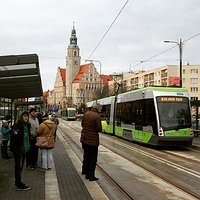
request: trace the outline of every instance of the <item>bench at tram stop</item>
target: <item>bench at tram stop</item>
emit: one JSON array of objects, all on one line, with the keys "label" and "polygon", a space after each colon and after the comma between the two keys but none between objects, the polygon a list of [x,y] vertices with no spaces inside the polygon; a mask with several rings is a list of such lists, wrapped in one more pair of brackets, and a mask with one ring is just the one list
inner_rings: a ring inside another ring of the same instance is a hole
[{"label": "bench at tram stop", "polygon": [[198,129],[194,130],[193,128],[194,137],[198,137],[199,134],[200,136],[200,130],[196,130]]}]

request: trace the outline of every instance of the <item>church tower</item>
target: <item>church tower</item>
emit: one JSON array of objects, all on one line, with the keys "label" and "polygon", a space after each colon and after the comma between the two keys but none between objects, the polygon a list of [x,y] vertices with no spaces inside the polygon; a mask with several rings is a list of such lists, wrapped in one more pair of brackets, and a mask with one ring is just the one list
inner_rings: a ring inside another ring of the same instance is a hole
[{"label": "church tower", "polygon": [[73,28],[71,33],[70,42],[70,43],[67,49],[66,64],[66,97],[68,98],[72,98],[72,83],[74,79],[79,71],[80,67],[80,62],[81,58],[79,52],[80,54],[80,50],[78,45],[77,44],[76,30],[75,29],[74,25],[73,23]]}]

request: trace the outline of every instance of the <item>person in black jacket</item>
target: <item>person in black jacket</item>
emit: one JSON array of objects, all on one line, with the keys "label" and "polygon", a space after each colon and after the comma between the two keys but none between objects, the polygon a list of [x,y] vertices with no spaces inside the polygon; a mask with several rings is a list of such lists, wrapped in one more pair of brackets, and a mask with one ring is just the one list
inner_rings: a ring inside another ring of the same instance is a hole
[{"label": "person in black jacket", "polygon": [[20,115],[20,119],[13,125],[12,130],[11,138],[10,143],[11,151],[13,151],[14,158],[15,164],[15,184],[16,190],[28,190],[31,188],[26,184],[25,184],[21,181],[21,177],[24,163],[26,155],[30,147],[30,130],[29,117],[29,113],[26,111],[25,111]]}]

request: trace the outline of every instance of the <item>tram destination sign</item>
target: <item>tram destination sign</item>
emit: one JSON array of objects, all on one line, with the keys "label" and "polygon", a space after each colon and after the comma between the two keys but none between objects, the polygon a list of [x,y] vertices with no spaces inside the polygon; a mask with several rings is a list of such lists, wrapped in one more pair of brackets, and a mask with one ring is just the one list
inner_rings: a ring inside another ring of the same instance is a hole
[{"label": "tram destination sign", "polygon": [[157,97],[157,101],[160,102],[187,102],[187,98],[179,97],[172,97],[166,96],[168,97]]}]

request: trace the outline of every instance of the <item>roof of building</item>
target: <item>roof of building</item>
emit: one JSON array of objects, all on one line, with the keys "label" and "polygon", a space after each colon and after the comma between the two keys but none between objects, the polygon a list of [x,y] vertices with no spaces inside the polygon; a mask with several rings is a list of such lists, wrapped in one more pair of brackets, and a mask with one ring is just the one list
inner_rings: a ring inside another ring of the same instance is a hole
[{"label": "roof of building", "polygon": [[49,96],[49,89],[48,91],[44,91],[43,93],[43,97],[46,98]]},{"label": "roof of building", "polygon": [[[83,64],[85,65],[81,65],[80,68],[80,69],[73,81],[73,83],[78,83],[80,82],[82,77],[87,70],[90,65],[91,64]],[[58,68],[60,71],[60,72],[64,86],[66,85],[66,70],[67,69],[63,68],[58,67]],[[109,75],[101,75],[101,79],[103,80],[103,85],[108,85],[108,82],[112,80],[112,77]]]},{"label": "roof of building", "polygon": [[59,67],[60,72],[63,83],[64,87],[66,84],[66,69],[65,68],[61,68]]},{"label": "roof of building", "polygon": [[38,97],[42,96],[43,93],[42,88],[39,65],[39,59],[37,54],[28,54],[24,55],[18,55],[0,56],[0,86],[1,84],[0,91],[0,97],[4,97],[12,99],[24,98],[33,97]]},{"label": "roof of building", "polygon": [[[83,65],[82,66],[81,64],[80,69],[73,82],[74,83],[78,83],[81,79],[83,75],[87,70],[90,65],[91,64],[85,64]],[[108,85],[108,82],[112,80],[112,77],[108,75],[101,75],[101,79],[103,80],[103,85]]]},{"label": "roof of building", "polygon": [[112,80],[112,77],[109,75],[101,75],[101,79],[103,80],[103,85],[108,85],[108,82]]},{"label": "roof of building", "polygon": [[80,69],[73,82],[74,83],[78,83],[81,79],[83,75],[87,70],[90,65],[91,64],[85,64],[83,65],[82,66],[81,64]]}]

